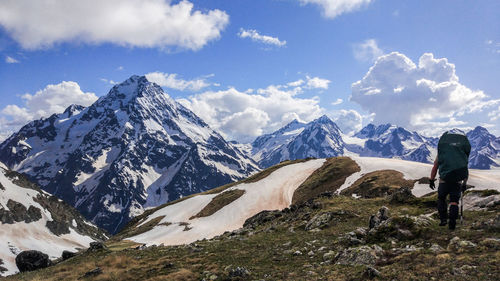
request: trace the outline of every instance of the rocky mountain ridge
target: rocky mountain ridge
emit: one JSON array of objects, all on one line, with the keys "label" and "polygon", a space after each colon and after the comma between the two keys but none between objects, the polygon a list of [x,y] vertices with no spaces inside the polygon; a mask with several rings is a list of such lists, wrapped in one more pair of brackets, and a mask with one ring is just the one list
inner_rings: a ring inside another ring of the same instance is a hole
[{"label": "rocky mountain ridge", "polygon": [[113,87],[107,95],[102,97],[89,107],[71,106],[63,113],[31,122],[0,145],[0,160],[14,170],[27,175],[44,189],[76,207],[85,217],[112,233],[116,232],[133,217],[143,212],[145,207],[155,206],[194,193],[199,192],[246,177],[259,170],[255,162],[246,156],[234,145],[227,142],[192,112],[172,99],[157,85],[140,76],[133,76],[124,82]]},{"label": "rocky mountain ridge", "polygon": [[4,265],[0,264],[0,276],[16,273],[17,269],[14,259],[19,252],[26,250],[41,250],[48,253],[52,259],[59,257],[64,250],[76,251],[76,249],[86,247],[88,243],[97,240],[107,240],[107,234],[91,223],[86,220],[73,208],[59,199],[43,191],[36,185],[32,183],[24,176],[16,172],[8,170],[4,165],[0,163],[0,260]]}]

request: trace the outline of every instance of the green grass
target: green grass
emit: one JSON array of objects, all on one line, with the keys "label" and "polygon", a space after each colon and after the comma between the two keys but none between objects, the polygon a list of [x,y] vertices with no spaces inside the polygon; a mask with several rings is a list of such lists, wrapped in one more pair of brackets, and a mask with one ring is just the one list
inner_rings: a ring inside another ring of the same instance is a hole
[{"label": "green grass", "polygon": [[190,218],[190,220],[194,218],[205,217],[209,216],[213,214],[225,206],[231,203],[243,195],[246,192],[243,190],[235,189],[233,190],[225,191],[221,193],[216,196],[198,213]]},{"label": "green grass", "polygon": [[[94,253],[86,253],[46,269],[12,276],[5,280],[76,280],[88,271],[97,267],[103,269],[103,274],[91,280],[200,280],[207,277],[206,270],[218,277],[218,281],[228,277],[225,268],[229,266],[243,266],[251,272],[249,280],[360,280],[365,268],[364,266],[321,264],[323,254],[330,250],[338,253],[344,247],[338,237],[359,227],[367,227],[369,215],[376,213],[381,206],[389,206],[391,217],[415,216],[436,211],[428,202],[432,201],[434,196],[419,199],[409,204],[391,204],[386,198],[357,199],[347,196],[335,196],[331,198],[322,197],[315,199],[321,205],[321,209],[305,209],[289,213],[284,213],[282,217],[259,226],[252,235],[239,238],[210,240],[196,242],[200,250],[196,251],[184,246],[152,247],[145,250],[135,250],[133,242],[123,241],[108,244],[108,249]],[[399,255],[388,255],[375,266],[382,274],[382,280],[441,280],[467,280],[452,273],[453,268],[469,265],[477,267],[467,275],[468,280],[493,280],[499,273],[498,262],[500,258],[499,251],[488,247],[479,246],[475,249],[461,253],[447,251],[443,254],[437,255],[427,250]],[[404,248],[406,244],[425,248],[432,243],[436,243],[445,248],[452,237],[456,236],[477,243],[487,237],[500,237],[499,233],[491,231],[478,231],[471,228],[473,223],[490,220],[499,212],[470,211],[465,213],[466,220],[453,232],[438,226],[436,222],[427,228],[421,236],[414,240],[397,242],[396,247],[388,241],[377,243],[389,252],[392,247]],[[348,215],[338,217],[326,228],[317,232],[303,230],[304,221],[320,212],[344,210]],[[295,256],[286,250],[293,251],[300,250],[304,255]],[[309,250],[315,252],[314,257],[306,255]],[[317,251],[322,246],[326,247],[326,251]],[[401,219],[400,224],[409,223]],[[273,230],[267,231],[270,226],[274,226]]]},{"label": "green grass", "polygon": [[353,160],[348,157],[336,157],[327,159],[323,165],[309,176],[295,191],[292,200],[292,204],[300,203],[316,197],[320,194],[326,192],[335,191],[344,183],[346,178],[356,172],[360,171],[360,167]]},{"label": "green grass", "polygon": [[342,194],[347,195],[357,194],[359,196],[366,198],[371,198],[378,197],[390,194],[401,187],[413,187],[415,180],[408,180],[404,179],[403,174],[400,172],[393,170],[379,170],[367,174],[363,176],[359,179],[352,185],[348,188],[342,191]]}]

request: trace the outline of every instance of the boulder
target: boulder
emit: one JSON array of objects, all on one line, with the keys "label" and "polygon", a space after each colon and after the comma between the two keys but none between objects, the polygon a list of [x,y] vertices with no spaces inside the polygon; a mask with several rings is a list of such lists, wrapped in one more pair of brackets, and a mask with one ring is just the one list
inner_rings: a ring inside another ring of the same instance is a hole
[{"label": "boulder", "polygon": [[66,260],[75,256],[76,256],[76,253],[70,251],[64,250],[62,253],[62,260]]},{"label": "boulder", "polygon": [[102,269],[99,267],[96,268],[87,272],[82,276],[78,279],[84,279],[94,277],[99,275],[103,273]]},{"label": "boulder", "polygon": [[401,188],[395,191],[394,193],[390,194],[388,198],[391,203],[407,203],[415,199],[416,197],[412,194],[411,189],[410,187],[401,187]]},{"label": "boulder", "polygon": [[384,255],[384,250],[379,246],[375,244],[371,247],[367,246],[360,246],[362,247],[344,249],[343,251],[339,253],[336,260],[336,264],[349,265],[363,265],[372,266]]},{"label": "boulder", "polygon": [[323,228],[329,225],[330,221],[332,220],[334,215],[333,212],[324,212],[316,215],[310,220],[308,222],[305,227],[305,230],[311,230],[319,228]]},{"label": "boulder", "polygon": [[105,249],[106,248],[102,242],[91,242],[89,246],[88,251],[97,251],[103,249]]},{"label": "boulder", "polygon": [[250,272],[244,267],[237,267],[229,266],[225,268],[225,270],[228,274],[229,278],[233,279],[240,278],[247,278],[250,274]]},{"label": "boulder", "polygon": [[474,248],[478,246],[474,243],[466,240],[462,240],[458,237],[457,236],[451,239],[447,248],[450,251],[459,252],[457,253],[462,253],[466,251]]},{"label": "boulder", "polygon": [[48,256],[48,255],[36,250],[27,250],[29,251],[24,251],[18,254],[15,259],[17,266],[20,272],[32,271],[48,267],[52,264]]},{"label": "boulder", "polygon": [[378,226],[383,222],[389,219],[390,215],[389,210],[386,206],[382,206],[377,213],[377,214],[371,216],[369,220],[369,230]]}]

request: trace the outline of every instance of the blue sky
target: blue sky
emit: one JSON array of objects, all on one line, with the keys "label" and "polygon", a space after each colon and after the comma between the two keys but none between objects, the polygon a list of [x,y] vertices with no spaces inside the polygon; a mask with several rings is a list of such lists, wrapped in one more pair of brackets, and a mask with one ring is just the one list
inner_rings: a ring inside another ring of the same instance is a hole
[{"label": "blue sky", "polygon": [[[190,1],[134,0],[101,2],[79,1],[34,1],[20,0],[0,2],[0,134],[4,137],[28,121],[58,112],[70,102],[82,101],[86,105],[108,92],[114,82],[120,82],[135,74],[151,74],[163,86],[167,93],[188,107],[229,138],[247,142],[259,135],[277,129],[295,117],[307,122],[325,113],[336,120],[347,134],[370,122],[381,123],[389,122],[431,135],[440,133],[448,127],[470,128],[480,124],[500,136],[500,94],[498,90],[500,73],[500,3],[496,1],[455,1],[325,0],[240,0]],[[427,63],[419,65],[421,57]]]}]

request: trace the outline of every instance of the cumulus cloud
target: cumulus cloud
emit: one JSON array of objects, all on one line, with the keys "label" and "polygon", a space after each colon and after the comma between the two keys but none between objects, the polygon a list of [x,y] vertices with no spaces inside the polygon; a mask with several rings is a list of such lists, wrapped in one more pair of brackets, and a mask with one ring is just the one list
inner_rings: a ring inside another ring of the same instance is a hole
[{"label": "cumulus cloud", "polygon": [[353,45],[353,54],[355,58],[359,61],[375,61],[376,59],[384,54],[382,50],[378,47],[377,41],[374,39],[368,39],[363,42],[359,43]]},{"label": "cumulus cloud", "polygon": [[192,80],[184,80],[178,77],[178,75],[174,73],[168,74],[170,73],[156,72],[152,72],[145,75],[149,81],[153,82],[163,87],[169,88],[182,91],[186,90],[193,91],[198,91],[211,85],[204,78],[200,78]]},{"label": "cumulus cloud", "polygon": [[338,125],[342,132],[348,135],[352,135],[362,129],[363,116],[355,110],[340,110],[333,113],[333,121]]},{"label": "cumulus cloud", "polygon": [[12,57],[8,56],[5,57],[5,62],[9,64],[19,63],[20,62],[16,59]]},{"label": "cumulus cloud", "polygon": [[230,139],[235,139],[242,142],[250,142],[263,133],[267,133],[280,128],[295,119],[307,122],[319,117],[325,112],[319,105],[319,100],[316,98],[301,98],[296,95],[297,88],[289,89],[284,89],[274,86],[270,86],[264,89],[259,89],[255,91],[239,91],[234,88],[221,91],[209,91],[183,99],[177,100],[190,109],[203,119],[213,128],[218,130],[224,135]]},{"label": "cumulus cloud", "polygon": [[45,86],[47,87],[42,90],[37,91],[34,95],[26,94],[21,97],[24,104],[23,106],[13,105],[8,105],[0,111],[0,131],[5,132],[10,132],[18,129],[22,126],[31,121],[43,117],[47,117],[54,113],[62,113],[70,104],[76,104],[88,106],[97,100],[97,96],[93,93],[87,92],[83,92],[80,87],[76,82],[68,81],[64,81],[58,84]]},{"label": "cumulus cloud", "polygon": [[299,0],[301,4],[305,5],[308,4],[312,4],[320,6],[322,8],[323,16],[327,17],[332,19],[342,14],[355,11],[369,4],[373,0]]},{"label": "cumulus cloud", "polygon": [[0,24],[24,49],[37,49],[49,47],[57,43],[68,42],[79,42],[91,44],[110,43],[124,46],[156,48],[162,48],[175,47],[185,49],[197,50],[203,47],[208,42],[219,38],[222,30],[226,27],[229,21],[229,16],[224,12],[216,9],[204,11],[195,10],[192,3],[186,0],[175,3],[169,0],[88,0],[84,1],[76,0],[39,0],[35,1],[27,0],[18,0],[14,1],[0,1]]},{"label": "cumulus cloud", "polygon": [[113,80],[108,79],[104,78],[100,78],[100,81],[105,82],[103,83],[114,85],[119,84]]},{"label": "cumulus cloud", "polygon": [[438,131],[450,126],[464,125],[465,123],[456,118],[468,113],[479,112],[488,107],[498,104],[500,100],[492,100],[483,92],[479,90],[473,90],[460,83],[455,71],[455,65],[451,63],[445,58],[436,59],[432,54],[426,53],[421,56],[417,66],[411,59],[400,53],[394,52],[379,58],[362,79],[352,84],[352,91],[351,100],[361,105],[365,110],[375,114],[374,123],[391,123],[419,131]]},{"label": "cumulus cloud", "polygon": [[331,83],[331,81],[329,80],[317,77],[312,77],[306,76],[307,80],[306,84],[306,88],[311,89],[328,89],[329,83]]},{"label": "cumulus cloud", "polygon": [[274,37],[266,35],[261,35],[257,30],[249,29],[248,30],[241,28],[239,32],[238,31],[238,36],[241,38],[249,38],[253,41],[269,45],[273,45],[278,47],[282,47],[286,45],[286,41],[285,40],[281,41],[278,37]]}]

